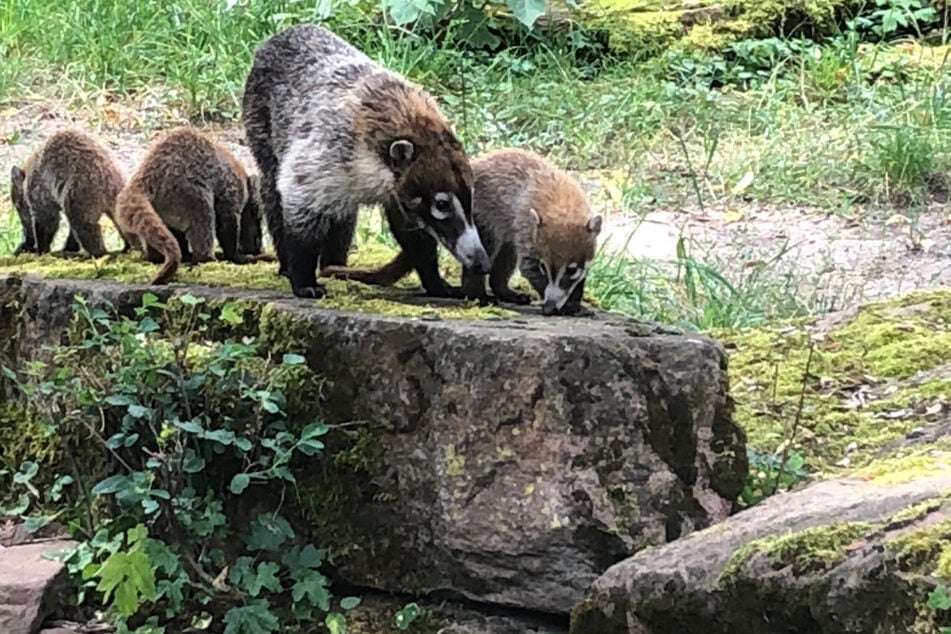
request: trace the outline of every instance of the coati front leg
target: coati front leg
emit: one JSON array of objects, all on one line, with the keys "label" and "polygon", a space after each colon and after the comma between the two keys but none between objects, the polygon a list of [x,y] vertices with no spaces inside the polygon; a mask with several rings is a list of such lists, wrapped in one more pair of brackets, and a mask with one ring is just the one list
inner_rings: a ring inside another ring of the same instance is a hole
[{"label": "coati front leg", "polygon": [[244,264],[246,259],[240,248],[240,221],[243,205],[235,197],[224,197],[215,199],[214,225],[217,239],[224,255],[224,259],[237,264]]},{"label": "coati front leg", "polygon": [[390,228],[402,250],[412,263],[427,295],[434,297],[455,298],[459,299],[463,297],[462,290],[449,284],[440,274],[438,268],[437,240],[417,226],[408,226],[409,222],[395,200],[391,199],[384,206],[386,217]]},{"label": "coati front leg", "polygon": [[71,206],[67,204],[64,209],[71,231],[71,235],[74,235],[81,247],[90,255],[94,257],[100,257],[106,253],[100,225],[98,223],[98,218],[94,221],[86,215],[79,213],[73,213]]},{"label": "coati front leg", "polygon": [[514,244],[508,243],[502,245],[493,262],[489,277],[490,288],[495,296],[499,301],[523,305],[528,304],[532,301],[530,296],[510,289],[509,282],[517,266],[518,258]]},{"label": "coati front leg", "polygon": [[[182,257],[182,261],[190,261],[191,256],[188,239],[183,231],[168,226],[170,232],[176,240],[178,242]],[[160,261],[163,261],[162,256],[159,255]]]},{"label": "coati front leg", "polygon": [[462,280],[461,291],[464,298],[478,300],[481,305],[489,304],[490,299],[486,293],[485,282],[485,275],[475,274],[463,269],[462,276]]},{"label": "coati front leg", "polygon": [[[290,281],[294,295],[303,298],[318,299],[326,296],[326,289],[324,285],[317,282],[317,268],[326,239],[332,223],[329,212],[325,209],[302,208],[287,217],[295,220],[291,224],[285,218],[283,238],[286,263],[286,273]],[[357,210],[347,210],[355,214]]]},{"label": "coati front leg", "polygon": [[68,234],[63,249],[63,254],[74,254],[80,252],[80,245],[72,229]]},{"label": "coati front leg", "polygon": [[582,306],[582,300],[586,278],[579,281],[558,313],[562,315],[588,315],[593,314],[591,310]]},{"label": "coati front leg", "polygon": [[352,246],[357,220],[357,214],[351,214],[341,217],[329,219],[327,235],[321,252],[320,263],[321,270],[328,266],[346,266],[349,252]]}]

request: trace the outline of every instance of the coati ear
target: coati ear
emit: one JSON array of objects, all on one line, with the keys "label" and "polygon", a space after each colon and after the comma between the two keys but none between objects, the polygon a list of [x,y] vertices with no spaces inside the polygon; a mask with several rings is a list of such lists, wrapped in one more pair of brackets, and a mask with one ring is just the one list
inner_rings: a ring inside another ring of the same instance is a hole
[{"label": "coati ear", "polygon": [[414,145],[409,141],[404,139],[400,139],[395,141],[390,145],[389,154],[392,167],[397,170],[405,168],[412,160],[414,153]]},{"label": "coati ear", "polygon": [[25,180],[25,172],[18,166],[14,165],[11,169],[11,181],[14,187],[22,187]]},{"label": "coati ear", "polygon": [[601,231],[602,225],[602,216],[599,214],[594,216],[588,221],[587,226],[588,230],[593,234],[597,235]]},{"label": "coati ear", "polygon": [[531,217],[535,223],[536,226],[540,226],[542,224],[541,219],[538,213],[532,208],[530,208],[529,212]]}]

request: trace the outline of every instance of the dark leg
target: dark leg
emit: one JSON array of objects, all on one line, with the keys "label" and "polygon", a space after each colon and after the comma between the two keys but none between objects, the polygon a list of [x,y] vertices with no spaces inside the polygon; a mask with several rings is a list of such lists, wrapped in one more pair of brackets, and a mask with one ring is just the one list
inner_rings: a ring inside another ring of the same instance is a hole
[{"label": "dark leg", "polygon": [[214,207],[215,231],[218,242],[224,254],[226,260],[239,264],[243,264],[245,260],[240,249],[240,232],[241,210],[240,201],[236,199],[222,198],[215,200]]},{"label": "dark leg", "polygon": [[316,281],[316,270],[320,254],[321,238],[303,237],[292,232],[284,235],[287,257],[287,272],[295,296],[305,298],[322,298],[326,293],[325,287]]},{"label": "dark leg", "polygon": [[186,236],[185,232],[179,230],[171,227],[168,227],[170,231],[178,243],[179,245],[182,256],[182,261],[190,261],[191,257],[188,240]]},{"label": "dark leg", "polygon": [[509,288],[509,282],[516,267],[517,257],[514,245],[509,243],[502,246],[493,263],[489,276],[489,283],[493,293],[500,301],[523,305],[531,303],[531,298],[526,294],[514,291]]},{"label": "dark leg", "polygon": [[490,303],[485,288],[485,276],[471,273],[464,270],[462,273],[462,288],[461,286],[462,295],[467,299],[476,299],[482,304]]},{"label": "dark leg", "polygon": [[267,227],[280,263],[278,274],[289,276],[287,250],[285,246],[282,201],[276,185],[279,162],[271,147],[271,126],[270,113],[266,95],[268,94],[267,77],[259,72],[249,76],[246,83],[242,106],[242,117],[245,127],[247,143],[261,174],[260,191]]},{"label": "dark leg", "polygon": [[321,269],[326,266],[346,266],[349,252],[352,245],[357,219],[357,214],[349,214],[343,217],[334,218],[329,223],[329,230],[321,254],[320,263]]},{"label": "dark leg", "polygon": [[63,253],[78,253],[80,250],[80,246],[74,232],[70,231],[68,235],[65,243],[63,249]]},{"label": "dark leg", "polygon": [[435,297],[443,297],[462,298],[462,293],[460,288],[452,286],[442,278],[438,270],[437,247],[437,240],[424,231],[415,227],[406,227],[406,221],[396,205],[390,202],[385,207],[386,216],[389,226],[401,248],[413,264],[427,295]]}]

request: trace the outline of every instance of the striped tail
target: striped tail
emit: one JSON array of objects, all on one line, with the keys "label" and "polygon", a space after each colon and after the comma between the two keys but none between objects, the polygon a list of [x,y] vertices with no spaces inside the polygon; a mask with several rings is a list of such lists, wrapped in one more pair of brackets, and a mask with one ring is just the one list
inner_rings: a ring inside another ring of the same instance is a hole
[{"label": "striped tail", "polygon": [[164,262],[152,280],[152,284],[159,285],[167,284],[175,274],[182,260],[181,250],[178,242],[153,207],[145,194],[135,191],[123,190],[119,195],[116,202],[116,221],[124,232],[137,236],[141,242],[144,250],[150,247],[163,256]]},{"label": "striped tail", "polygon": [[413,266],[409,257],[401,250],[390,262],[376,269],[364,268],[355,268],[334,265],[321,268],[320,274],[325,277],[352,280],[367,284],[387,287],[392,285],[413,271]]}]

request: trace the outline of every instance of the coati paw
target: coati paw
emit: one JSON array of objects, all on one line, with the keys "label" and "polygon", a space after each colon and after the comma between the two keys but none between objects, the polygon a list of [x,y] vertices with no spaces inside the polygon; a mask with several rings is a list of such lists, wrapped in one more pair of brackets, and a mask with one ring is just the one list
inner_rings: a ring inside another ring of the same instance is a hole
[{"label": "coati paw", "polygon": [[310,299],[319,299],[326,296],[326,290],[324,286],[320,285],[313,286],[297,287],[293,289],[293,292],[296,297]]},{"label": "coati paw", "polygon": [[532,299],[530,295],[524,293],[514,292],[498,295],[500,301],[520,305],[527,305],[531,303]]},{"label": "coati paw", "polygon": [[444,283],[434,288],[428,289],[425,294],[430,297],[456,299],[464,299],[465,295],[461,287],[457,286],[453,286],[447,283]]}]

